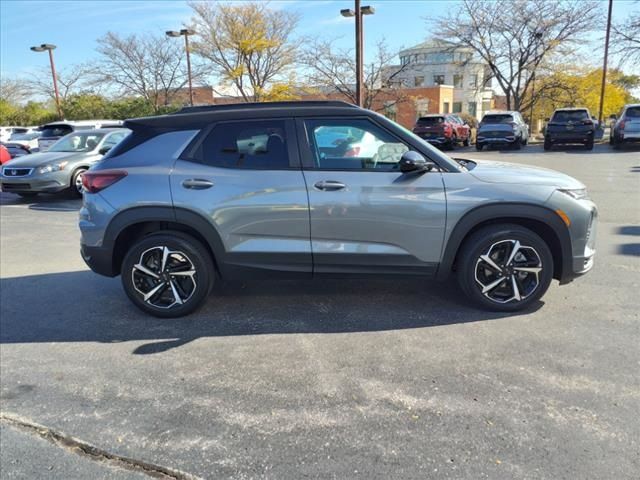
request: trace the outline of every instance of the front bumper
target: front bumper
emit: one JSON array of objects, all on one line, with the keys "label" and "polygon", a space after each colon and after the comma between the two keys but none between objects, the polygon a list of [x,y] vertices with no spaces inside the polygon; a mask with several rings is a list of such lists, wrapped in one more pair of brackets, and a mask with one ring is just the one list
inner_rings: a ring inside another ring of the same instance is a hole
[{"label": "front bumper", "polygon": [[0,175],[0,184],[4,192],[9,192],[56,193],[62,191],[70,187],[70,172],[63,170],[55,172],[51,172],[46,174],[38,174],[34,168],[30,174],[22,176],[8,176],[4,174]]}]

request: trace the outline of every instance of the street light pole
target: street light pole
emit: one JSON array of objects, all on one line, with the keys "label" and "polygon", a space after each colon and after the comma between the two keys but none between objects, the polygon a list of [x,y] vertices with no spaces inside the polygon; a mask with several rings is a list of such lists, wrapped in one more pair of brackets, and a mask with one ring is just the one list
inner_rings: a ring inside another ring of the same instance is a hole
[{"label": "street light pole", "polygon": [[184,36],[185,42],[185,46],[187,66],[188,81],[189,101],[191,107],[194,104],[193,97],[192,78],[190,56],[189,42],[188,37],[196,33],[192,30],[186,29],[182,29],[179,31],[167,31],[166,35],[170,37],[175,37]]},{"label": "street light pole", "polygon": [[50,44],[41,44],[43,45],[30,47],[31,50],[35,52],[41,52],[48,51],[53,82],[55,98],[56,107],[58,116],[61,121],[63,118],[62,111],[60,103],[58,86],[57,85],[57,78],[53,56],[52,52],[56,47],[56,45]]},{"label": "street light pole", "polygon": [[603,74],[602,79],[600,99],[598,120],[600,125],[602,125],[602,121],[603,109],[605,90],[607,70],[608,59],[608,55],[610,32],[612,12],[613,0],[609,0],[608,13],[606,32],[605,45],[603,65]]},{"label": "street light pole", "polygon": [[355,94],[356,98],[356,104],[361,107],[364,105],[363,65],[364,52],[363,15],[370,15],[375,13],[375,9],[370,6],[361,7],[360,0],[355,0],[355,10],[347,9],[340,10],[341,15],[345,17],[355,17],[355,35],[356,47],[355,51],[356,59],[356,90]]}]

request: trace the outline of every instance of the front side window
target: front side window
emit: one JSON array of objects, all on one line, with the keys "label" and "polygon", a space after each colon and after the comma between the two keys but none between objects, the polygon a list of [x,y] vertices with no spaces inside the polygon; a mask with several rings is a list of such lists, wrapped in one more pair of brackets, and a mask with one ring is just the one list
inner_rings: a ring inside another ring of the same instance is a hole
[{"label": "front side window", "polygon": [[315,168],[326,170],[361,170],[390,171],[398,169],[398,165],[403,153],[409,150],[407,146],[385,130],[367,120],[361,119],[342,119],[340,120],[307,120],[305,124],[309,143],[313,152]]},{"label": "front side window", "polygon": [[284,120],[270,120],[268,121],[248,121],[223,123],[216,125],[196,149],[193,156],[198,162],[211,166],[227,168],[250,169],[285,169],[290,167],[287,145],[286,129]]},{"label": "front side window", "polygon": [[462,88],[463,86],[463,75],[459,74],[454,74],[453,79],[453,83],[455,88]]},{"label": "front side window", "polygon": [[101,133],[101,134],[86,132],[88,133],[74,133],[66,136],[55,143],[49,150],[51,152],[89,152],[94,150],[103,138],[105,134]]}]

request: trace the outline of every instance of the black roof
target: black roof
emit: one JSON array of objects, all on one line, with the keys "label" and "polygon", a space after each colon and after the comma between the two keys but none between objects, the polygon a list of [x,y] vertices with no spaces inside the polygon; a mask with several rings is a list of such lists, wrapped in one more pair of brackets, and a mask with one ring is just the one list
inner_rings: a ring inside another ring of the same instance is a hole
[{"label": "black roof", "polygon": [[188,107],[183,108],[177,112],[165,115],[130,119],[125,122],[124,127],[134,129],[146,128],[171,130],[178,129],[200,128],[215,121],[222,120],[241,120],[248,117],[252,118],[269,117],[282,117],[302,115],[337,115],[351,113],[355,110],[366,111],[354,105],[341,101],[284,101],[282,102],[241,103],[211,105]]}]

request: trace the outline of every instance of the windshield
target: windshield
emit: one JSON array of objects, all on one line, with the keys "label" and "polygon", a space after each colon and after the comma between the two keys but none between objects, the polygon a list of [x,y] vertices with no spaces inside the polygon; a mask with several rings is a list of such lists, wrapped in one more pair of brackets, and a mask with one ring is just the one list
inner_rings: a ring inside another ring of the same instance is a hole
[{"label": "windshield", "polygon": [[104,133],[96,133],[86,132],[84,133],[75,133],[68,135],[57,142],[48,150],[51,152],[88,152],[94,150],[105,135]]},{"label": "windshield", "polygon": [[493,124],[508,123],[513,122],[513,117],[509,114],[492,114],[490,115],[485,115],[483,118],[481,123],[486,124],[486,123]]},{"label": "windshield", "polygon": [[36,138],[40,137],[41,133],[39,132],[30,132],[32,133],[15,134],[11,135],[10,140],[32,140]]},{"label": "windshield", "polygon": [[586,110],[571,110],[567,111],[557,111],[555,112],[551,121],[554,122],[579,122],[585,120],[589,120],[590,118]]},{"label": "windshield", "polygon": [[628,118],[640,119],[640,107],[631,107],[630,109],[629,107],[625,114],[625,117]]},{"label": "windshield", "polygon": [[73,128],[71,126],[62,124],[64,125],[52,125],[46,126],[42,128],[41,133],[42,137],[61,137],[70,133],[73,132]]}]

